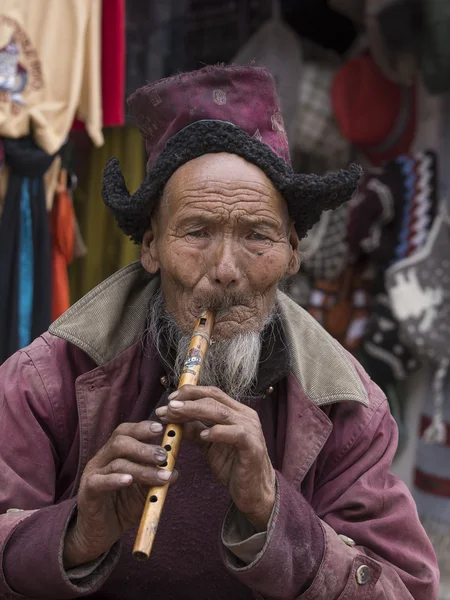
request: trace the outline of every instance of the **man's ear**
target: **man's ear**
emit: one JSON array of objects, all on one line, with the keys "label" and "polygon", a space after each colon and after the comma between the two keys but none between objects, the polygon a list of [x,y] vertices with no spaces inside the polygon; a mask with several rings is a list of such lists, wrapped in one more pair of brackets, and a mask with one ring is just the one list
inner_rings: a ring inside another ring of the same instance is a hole
[{"label": "man's ear", "polygon": [[160,267],[159,254],[156,241],[155,229],[152,222],[152,229],[146,232],[144,235],[141,247],[141,263],[145,270],[152,274],[156,274]]},{"label": "man's ear", "polygon": [[288,275],[293,275],[297,273],[300,267],[299,239],[297,233],[295,229],[295,223],[291,221],[289,237],[289,242],[291,250],[291,255],[289,260],[288,267],[286,273]]}]

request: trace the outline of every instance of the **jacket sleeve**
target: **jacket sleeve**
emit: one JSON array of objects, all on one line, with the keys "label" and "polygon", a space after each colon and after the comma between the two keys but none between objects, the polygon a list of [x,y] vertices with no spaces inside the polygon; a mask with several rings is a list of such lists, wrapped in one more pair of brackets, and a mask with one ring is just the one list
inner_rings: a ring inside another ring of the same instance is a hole
[{"label": "jacket sleeve", "polygon": [[102,565],[102,572],[98,574],[94,585],[81,580],[74,586],[63,569],[62,555],[64,535],[68,524],[76,508],[76,497],[55,504],[55,477],[59,464],[54,442],[61,434],[58,416],[54,411],[44,383],[31,358],[25,351],[17,353],[0,367],[0,598],[75,598],[91,593],[102,585],[118,558],[117,552],[111,552]]},{"label": "jacket sleeve", "polygon": [[[235,557],[226,549],[225,563],[238,579],[266,598],[309,600],[437,600],[439,584],[438,568],[433,549],[419,521],[414,502],[405,485],[390,473],[389,469],[397,447],[397,428],[384,399],[378,406],[366,427],[352,440],[343,443],[343,451],[325,467],[324,474],[317,483],[311,505],[307,504],[302,494],[278,473],[278,490],[276,510],[269,527],[266,543],[262,551],[250,565],[239,564]],[[306,576],[311,566],[311,550],[318,535],[318,523],[322,532],[325,547],[321,560],[315,565],[315,577],[305,589]],[[225,521],[224,528],[232,527],[230,522]]]}]

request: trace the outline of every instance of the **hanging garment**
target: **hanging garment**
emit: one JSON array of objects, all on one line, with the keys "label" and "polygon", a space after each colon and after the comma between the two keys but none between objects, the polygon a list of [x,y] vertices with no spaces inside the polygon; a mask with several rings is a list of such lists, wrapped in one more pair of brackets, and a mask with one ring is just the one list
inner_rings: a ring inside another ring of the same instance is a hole
[{"label": "hanging garment", "polygon": [[64,143],[72,125],[76,113],[86,125],[87,130],[94,143],[100,146],[103,142],[102,132],[100,58],[100,30],[101,0],[38,0],[31,2],[24,0],[2,0],[0,20],[0,136],[18,138],[28,135],[32,130],[35,143],[49,154],[55,154]]},{"label": "hanging garment", "polygon": [[5,157],[11,174],[5,200],[4,210],[0,224],[0,315],[0,363],[22,347],[47,330],[50,323],[51,293],[50,266],[50,236],[43,181],[43,176],[54,157],[47,154],[36,146],[30,136],[16,140],[4,139]]},{"label": "hanging garment", "polygon": [[54,321],[66,311],[70,306],[69,282],[68,279],[67,267],[72,261],[74,255],[75,233],[75,217],[71,198],[66,188],[62,187],[56,192],[50,219],[52,247],[51,253],[52,267],[52,321]]},{"label": "hanging garment", "polygon": [[353,203],[349,221],[348,238],[351,255],[356,256],[362,252],[369,256],[375,267],[377,274],[373,291],[372,309],[361,352],[367,356],[361,358],[378,385],[386,386],[402,380],[420,367],[420,362],[402,338],[397,318],[393,313],[384,282],[384,273],[389,266],[407,256],[412,256],[422,248],[426,241],[436,213],[437,201],[437,159],[435,153],[427,151],[410,156],[401,156],[387,164],[382,168],[368,173]]},{"label": "hanging garment", "polygon": [[442,210],[435,220],[425,245],[420,251],[392,265],[386,272],[386,285],[393,312],[399,322],[403,337],[419,356],[429,360],[436,366],[434,377],[434,397],[435,407],[432,421],[424,436],[427,441],[433,443],[445,443],[446,432],[443,414],[444,391],[443,386],[445,377],[449,369],[450,361],[449,339],[450,335],[450,305],[448,301],[450,294],[450,217]]},{"label": "hanging garment", "polygon": [[336,339],[348,350],[353,352],[359,347],[366,328],[369,314],[369,296],[368,292],[369,282],[365,276],[365,264],[347,267],[339,278],[333,281],[323,280],[318,280],[313,283],[308,305],[306,307],[309,313]]},{"label": "hanging garment", "polygon": [[420,0],[423,14],[423,31],[422,38],[419,42],[421,53],[421,66],[424,82],[430,93],[439,94],[450,90],[450,50],[449,46],[450,26],[450,3],[440,0]]},{"label": "hanging garment", "polygon": [[321,238],[316,246],[313,237],[303,262],[303,266],[313,279],[317,280],[336,281],[342,274],[348,264],[349,254],[348,244],[346,239],[348,222],[350,207],[350,203],[346,203],[336,209],[331,211],[324,211],[319,222],[319,227],[311,233],[308,233],[308,237],[316,235]]},{"label": "hanging garment", "polygon": [[350,161],[350,143],[344,138],[339,130],[334,115],[330,95],[333,80],[341,63],[340,59],[333,54],[322,49],[316,49],[317,58],[307,60],[303,66],[301,79],[298,87],[297,110],[297,117],[293,143],[296,152],[302,154],[302,163],[312,159],[322,166],[322,171],[333,171],[347,166]]},{"label": "hanging garment", "polygon": [[120,160],[128,188],[134,191],[139,187],[145,176],[145,148],[138,130],[134,127],[128,126],[121,128],[105,129],[105,145],[101,148],[92,148],[87,152],[79,153],[80,163],[75,170],[79,173],[79,184],[74,193],[74,204],[82,236],[88,249],[87,256],[72,263],[69,268],[69,276],[72,301],[76,301],[117,270],[139,258],[140,248],[134,244],[119,230],[112,215],[105,206],[101,196],[101,178],[99,174],[110,157],[115,156]]},{"label": "hanging garment", "polygon": [[273,15],[245,44],[231,62],[238,65],[246,65],[253,62],[257,66],[266,66],[275,78],[278,96],[289,143],[292,148],[298,116],[298,103],[293,90],[298,84],[302,76],[302,52],[300,40],[297,35],[281,18],[279,0],[273,0]]},{"label": "hanging garment", "polygon": [[[101,81],[102,103],[102,122],[104,127],[123,125],[124,121],[125,66],[125,0],[110,0],[102,3],[101,32]],[[84,123],[76,118],[72,129],[77,130],[84,129]]]},{"label": "hanging garment", "polygon": [[419,59],[417,48],[417,43],[422,31],[421,9],[417,0],[364,0],[328,0],[330,7],[351,19],[359,29],[365,29],[371,52],[377,64],[387,78],[400,85],[411,85],[417,75]]},{"label": "hanging garment", "polygon": [[346,62],[337,73],[332,85],[331,96],[334,112],[340,131],[345,138],[359,148],[373,165],[379,165],[409,151],[414,137],[416,126],[416,86],[399,86],[384,76],[372,57],[363,55]]}]

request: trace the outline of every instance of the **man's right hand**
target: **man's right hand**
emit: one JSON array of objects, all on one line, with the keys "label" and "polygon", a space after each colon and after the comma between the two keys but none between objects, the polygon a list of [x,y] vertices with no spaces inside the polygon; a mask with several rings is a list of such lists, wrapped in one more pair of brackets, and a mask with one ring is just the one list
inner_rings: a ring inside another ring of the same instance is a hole
[{"label": "man's right hand", "polygon": [[151,444],[155,437],[161,434],[162,426],[157,422],[144,421],[139,423],[123,423],[117,427],[106,444],[87,465],[82,476],[78,493],[78,510],[77,517],[69,527],[65,538],[63,558],[66,570],[93,560],[111,548],[113,544],[121,538],[123,534],[138,523],[141,517],[149,488],[155,485],[164,485],[170,479],[171,484],[176,478],[176,472],[172,475],[169,471],[157,467],[167,461],[167,452],[160,446]]}]

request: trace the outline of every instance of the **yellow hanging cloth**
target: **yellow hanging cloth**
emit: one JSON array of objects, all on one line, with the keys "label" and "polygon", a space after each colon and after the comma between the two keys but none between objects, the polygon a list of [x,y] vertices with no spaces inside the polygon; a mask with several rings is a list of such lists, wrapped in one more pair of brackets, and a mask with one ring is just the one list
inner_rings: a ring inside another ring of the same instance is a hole
[{"label": "yellow hanging cloth", "polygon": [[126,126],[118,128],[109,128],[104,130],[105,144],[99,148],[92,147],[87,158],[87,169],[74,193],[74,205],[82,236],[87,246],[86,257],[75,260],[69,268],[69,275],[71,298],[72,304],[117,270],[139,258],[140,249],[127,238],[118,228],[113,217],[104,204],[101,195],[102,172],[108,160],[115,155],[120,162],[128,189],[132,194],[138,188],[145,176],[145,149],[141,135],[135,127]]}]

